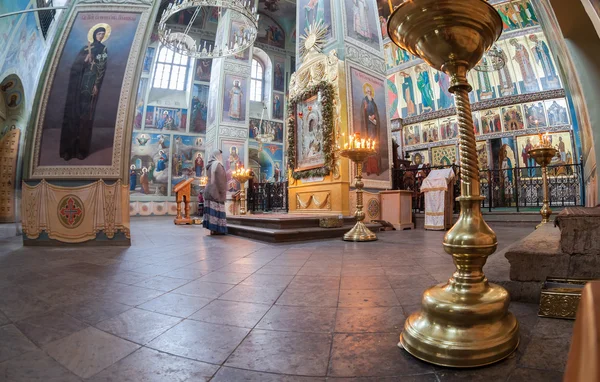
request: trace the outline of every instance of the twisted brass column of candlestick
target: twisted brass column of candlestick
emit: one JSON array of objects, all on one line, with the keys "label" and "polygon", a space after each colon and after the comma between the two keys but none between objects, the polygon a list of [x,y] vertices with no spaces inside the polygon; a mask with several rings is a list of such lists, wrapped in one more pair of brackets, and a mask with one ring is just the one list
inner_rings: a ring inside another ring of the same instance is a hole
[{"label": "twisted brass column of candlestick", "polygon": [[473,122],[468,94],[472,89],[467,80],[467,72],[474,67],[502,33],[502,21],[497,11],[484,0],[414,0],[405,2],[397,8],[388,20],[388,32],[391,39],[400,47],[421,58],[431,66],[446,73],[452,79],[449,91],[454,92],[458,117],[461,176],[460,216],[458,221],[445,236],[443,244],[445,251],[452,255],[456,270],[447,283],[431,287],[424,292],[421,311],[413,313],[406,321],[399,345],[416,357],[431,363],[455,367],[477,367],[495,362],[509,356],[519,344],[518,324],[514,316],[508,311],[509,296],[506,290],[500,286],[489,283],[483,272],[483,267],[487,259],[497,248],[496,235],[484,221],[481,211],[480,183]]},{"label": "twisted brass column of candlestick", "polygon": [[248,174],[240,173],[235,173],[231,176],[240,183],[240,215],[246,215],[246,208],[245,185],[247,181],[251,178],[253,177]]},{"label": "twisted brass column of candlestick", "polygon": [[543,220],[536,227],[536,229],[544,224],[549,222],[552,211],[550,207],[549,196],[549,189],[547,173],[547,167],[550,163],[552,159],[556,154],[557,150],[552,147],[551,143],[544,138],[540,132],[539,137],[539,143],[533,149],[528,151],[528,153],[542,168],[543,196],[543,203],[540,212]]}]

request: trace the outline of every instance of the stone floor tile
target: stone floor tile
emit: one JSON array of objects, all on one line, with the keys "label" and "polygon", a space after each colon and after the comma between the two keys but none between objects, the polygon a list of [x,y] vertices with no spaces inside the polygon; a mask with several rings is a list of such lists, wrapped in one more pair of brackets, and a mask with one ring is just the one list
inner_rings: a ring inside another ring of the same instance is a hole
[{"label": "stone floor tile", "polygon": [[426,374],[412,375],[407,376],[397,377],[372,377],[340,378],[327,378],[327,382],[438,382],[438,378],[436,377],[435,373],[430,373]]},{"label": "stone floor tile", "polygon": [[339,289],[325,289],[318,287],[310,286],[312,287],[298,287],[296,288],[288,287],[279,298],[276,303],[278,305],[301,306],[316,307],[337,307],[338,303]]},{"label": "stone floor tile", "polygon": [[67,314],[92,325],[110,318],[122,313],[132,308],[133,307],[118,302],[97,298],[96,298],[60,308],[62,311]]},{"label": "stone floor tile", "polygon": [[370,307],[368,308],[339,308],[336,317],[335,332],[340,333],[369,333],[380,332],[401,333],[405,318],[402,307]]},{"label": "stone floor tile", "polygon": [[517,362],[516,357],[513,355],[508,358],[497,363],[483,367],[471,369],[456,369],[439,367],[435,372],[440,382],[461,382],[466,380],[476,382],[505,381],[507,377],[515,369]]},{"label": "stone floor tile", "polygon": [[341,276],[341,266],[334,266],[330,267],[324,266],[310,266],[312,267],[303,266],[296,275],[307,276]]},{"label": "stone floor tile", "polygon": [[37,350],[37,348],[14,324],[11,324],[0,327],[0,362],[8,360],[27,352]]},{"label": "stone floor tile", "polygon": [[177,317],[186,318],[214,300],[208,298],[198,297],[179,294],[171,292],[160,296],[143,304],[138,306],[138,308],[144,309],[155,312]]},{"label": "stone floor tile", "polygon": [[227,265],[222,267],[217,270],[221,272],[246,273],[253,273],[260,269],[263,265],[249,264],[229,264]]},{"label": "stone floor tile", "polygon": [[71,334],[79,331],[85,329],[88,325],[72,317],[55,310],[48,313],[30,317],[15,323],[19,330],[24,334],[38,346],[42,346],[54,341],[65,337]]},{"label": "stone floor tile", "polygon": [[222,367],[211,381],[212,382],[230,382],[234,381],[255,382],[325,382],[326,378],[292,376],[272,373],[268,373],[245,370],[228,367]]},{"label": "stone floor tile", "polygon": [[265,314],[271,306],[270,304],[260,304],[244,302],[219,300],[215,300],[198,311],[190,317],[190,319],[217,324],[229,325],[248,328],[253,328]]},{"label": "stone floor tile", "polygon": [[116,290],[110,291],[102,295],[102,298],[119,302],[126,305],[135,306],[142,304],[165,293],[164,292],[152,289],[145,288],[132,285],[126,285]]},{"label": "stone floor tile", "polygon": [[571,338],[573,330],[574,325],[574,321],[570,320],[555,319],[549,318],[540,318],[533,329],[532,335],[535,337],[548,339],[553,338]]},{"label": "stone floor tile", "polygon": [[10,323],[11,322],[8,317],[1,312],[0,313],[0,326],[2,326]]},{"label": "stone floor tile", "polygon": [[193,296],[213,299],[217,298],[229,290],[234,286],[229,284],[216,283],[204,282],[200,279],[191,282],[173,291],[175,293]]},{"label": "stone floor tile", "polygon": [[301,266],[281,266],[273,265],[269,264],[256,271],[255,274],[276,275],[296,275],[301,268]]},{"label": "stone floor tile", "polygon": [[[388,267],[384,268],[386,275],[426,275],[429,273],[425,269],[420,266],[401,266],[397,267]],[[449,272],[447,277],[451,277],[451,272]]]},{"label": "stone floor tile", "polygon": [[103,279],[110,281],[128,285],[132,285],[152,277],[152,275],[131,271],[120,271],[122,272],[117,272],[106,277]]},{"label": "stone floor tile", "polygon": [[377,276],[346,276],[342,275],[340,290],[357,290],[380,289],[390,289],[391,287],[389,281],[385,277]]},{"label": "stone floor tile", "polygon": [[331,334],[281,332],[260,330],[254,329],[228,359],[225,365],[229,366],[258,371],[307,376],[326,376],[328,359],[331,343]]},{"label": "stone floor tile", "polygon": [[7,317],[13,321],[15,321],[46,312],[50,309],[50,305],[19,287],[10,287],[6,288],[0,289],[0,309]]},{"label": "stone floor tile", "polygon": [[149,347],[172,354],[201,361],[218,364],[223,363],[246,336],[251,329],[248,329],[230,326],[211,324],[187,319],[154,340],[147,345]]},{"label": "stone floor tile", "polygon": [[571,341],[571,337],[543,338],[533,336],[529,342],[522,356],[519,361],[519,366],[530,368],[549,370],[563,372],[566,366],[567,359]]},{"label": "stone floor tile", "polygon": [[339,308],[362,307],[378,307],[401,306],[396,295],[392,289],[377,289],[375,290],[340,290],[339,301]]},{"label": "stone floor tile", "polygon": [[262,304],[274,304],[283,291],[284,287],[265,286],[265,287],[245,285],[239,284],[221,296],[218,299],[235,301],[248,302]]},{"label": "stone floor tile", "polygon": [[155,350],[146,348],[142,348],[104,370],[88,381],[93,382],[135,382],[139,381],[150,382],[183,381],[209,381],[212,376],[217,372],[218,366],[191,360],[159,352]]},{"label": "stone floor tile", "polygon": [[134,308],[119,315],[97,324],[97,328],[133,342],[141,344],[146,344],[181,321],[180,318],[165,315],[140,309]]},{"label": "stone floor tile", "polygon": [[288,289],[299,288],[312,287],[316,287],[320,289],[331,289],[338,290],[340,287],[340,276],[308,276],[296,275],[288,287]]},{"label": "stone floor tile", "polygon": [[423,294],[427,288],[401,288],[399,289],[393,289],[401,305],[418,305],[421,303]]},{"label": "stone floor tile", "polygon": [[[288,258],[284,258],[278,257],[267,264],[265,267],[277,266],[280,267],[301,267],[306,263],[306,259]],[[256,272],[259,273],[260,269]]]},{"label": "stone floor tile", "polygon": [[72,373],[49,356],[44,351],[36,350],[21,355],[3,363],[0,363],[0,381],[15,382],[75,382],[82,380]]},{"label": "stone floor tile", "polygon": [[227,272],[215,271],[201,277],[200,281],[204,282],[208,282],[230,284],[237,284],[241,282],[251,275],[251,273],[241,273]]},{"label": "stone floor tile", "polygon": [[342,273],[341,271],[342,278],[351,276],[360,277],[373,277],[378,276],[383,279],[385,279],[385,273],[384,269],[380,266],[362,266],[356,265],[358,266],[349,266],[342,268]]},{"label": "stone floor tile", "polygon": [[67,337],[51,343],[45,346],[46,352],[53,358],[75,374],[83,378],[88,378],[96,374],[139,348],[139,345],[133,343],[104,332],[92,327],[88,327]]},{"label": "stone floor tile", "polygon": [[162,276],[156,276],[149,279],[139,282],[134,285],[138,286],[151,289],[155,289],[160,291],[167,292],[180,287],[188,283],[190,281],[181,279]]},{"label": "stone floor tile", "polygon": [[336,377],[355,377],[366,376],[371,377],[402,376],[429,373],[433,371],[433,367],[413,357],[397,346],[399,338],[397,333],[379,333],[375,334],[335,334],[329,369],[329,376]]},{"label": "stone floor tile", "polygon": [[253,274],[240,283],[242,285],[247,285],[261,287],[286,287],[290,283],[294,276],[286,275],[267,275]]},{"label": "stone floor tile", "polygon": [[297,332],[324,333],[329,333],[333,331],[335,323],[336,312],[336,308],[320,307],[309,307],[281,306],[275,305],[269,311],[256,326],[257,329]]},{"label": "stone floor tile", "polygon": [[190,280],[195,280],[211,272],[210,270],[194,268],[190,267],[183,267],[167,272],[162,275],[166,277],[178,278],[187,280],[192,281]]},{"label": "stone floor tile", "polygon": [[510,382],[520,382],[524,381],[529,382],[563,382],[563,373],[555,371],[521,368],[520,367],[513,370],[509,377],[507,381]]},{"label": "stone floor tile", "polygon": [[432,277],[428,275],[420,275],[416,276],[412,275],[387,275],[387,278],[392,288],[397,289],[420,289],[424,291],[426,289],[439,283],[438,281]]}]

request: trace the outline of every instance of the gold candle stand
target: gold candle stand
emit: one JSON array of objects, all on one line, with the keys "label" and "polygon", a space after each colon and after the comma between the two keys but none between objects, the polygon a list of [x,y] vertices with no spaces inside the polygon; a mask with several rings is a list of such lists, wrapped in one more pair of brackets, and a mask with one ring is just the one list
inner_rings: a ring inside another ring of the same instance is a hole
[{"label": "gold candle stand", "polygon": [[348,241],[365,242],[378,240],[376,234],[369,229],[363,222],[365,215],[363,208],[363,190],[364,184],[362,181],[363,162],[369,157],[376,154],[376,150],[368,148],[352,148],[350,149],[339,150],[339,155],[349,159],[356,164],[357,172],[355,178],[355,184],[357,199],[357,203],[355,215],[356,219],[356,224],[351,230],[344,235],[343,240]]},{"label": "gold candle stand", "polygon": [[453,257],[456,270],[447,283],[431,287],[424,292],[421,310],[407,317],[399,345],[415,357],[434,364],[453,367],[475,367],[493,363],[505,358],[515,351],[519,342],[519,326],[513,314],[508,312],[509,296],[506,290],[500,286],[489,283],[482,270],[488,256],[495,252],[497,245],[496,235],[484,221],[481,210],[480,182],[472,115],[468,94],[472,89],[467,79],[467,74],[499,37],[502,31],[502,21],[497,11],[484,0],[414,0],[405,2],[397,8],[388,20],[388,35],[397,45],[422,59],[435,69],[445,72],[450,77],[451,85],[449,89],[455,96],[459,127],[459,143],[461,174],[461,196],[457,198],[461,208],[458,221],[445,236],[443,244],[445,251]]},{"label": "gold candle stand", "polygon": [[240,215],[246,215],[246,204],[245,189],[245,185],[248,180],[252,178],[252,176],[242,171],[236,170],[231,176],[240,183]]},{"label": "gold candle stand", "polygon": [[549,190],[547,172],[547,167],[548,165],[556,154],[557,150],[547,143],[545,143],[544,139],[540,133],[540,143],[532,149],[528,151],[528,153],[542,169],[543,193],[543,204],[540,210],[540,213],[542,217],[541,223],[536,226],[536,229],[544,224],[549,222],[552,211],[549,204]]}]

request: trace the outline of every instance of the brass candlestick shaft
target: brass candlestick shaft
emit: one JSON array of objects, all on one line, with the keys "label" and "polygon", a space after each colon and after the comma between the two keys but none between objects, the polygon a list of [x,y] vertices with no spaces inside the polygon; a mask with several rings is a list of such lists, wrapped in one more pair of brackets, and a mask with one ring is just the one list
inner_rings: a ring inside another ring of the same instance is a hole
[{"label": "brass candlestick shaft", "polygon": [[366,149],[350,149],[340,151],[341,156],[348,158],[356,164],[357,172],[355,178],[355,186],[357,194],[357,203],[355,215],[357,221],[354,227],[344,235],[343,240],[347,241],[364,242],[377,240],[376,234],[369,229],[363,222],[365,215],[363,208],[363,190],[364,184],[362,181],[363,162],[370,156],[376,153],[374,150]]},{"label": "brass candlestick shaft", "polygon": [[542,170],[543,194],[543,203],[540,212],[542,219],[541,223],[536,226],[536,229],[542,225],[549,222],[552,211],[550,207],[549,194],[549,188],[547,172],[547,167],[548,165],[556,154],[557,150],[549,146],[546,147],[540,146],[529,151],[528,154],[535,159],[536,163],[541,166]]},{"label": "brass candlestick shaft", "polygon": [[456,270],[447,283],[428,288],[423,295],[421,311],[412,314],[406,321],[404,329],[400,336],[400,346],[416,357],[434,364],[455,367],[476,367],[499,361],[512,353],[519,344],[518,324],[514,316],[508,311],[509,299],[507,291],[500,286],[488,283],[482,269],[487,259],[497,248],[496,235],[483,219],[480,204],[484,198],[480,195],[480,183],[473,122],[468,94],[472,89],[467,80],[467,72],[473,68],[502,32],[502,21],[495,9],[483,0],[416,0],[402,3],[388,19],[388,34],[397,45],[420,57],[433,67],[446,73],[452,82],[449,91],[454,92],[458,117],[461,176],[461,196],[457,198],[461,207],[459,220],[445,236],[443,244],[446,252],[452,255]]},{"label": "brass candlestick shaft", "polygon": [[248,175],[233,175],[233,178],[237,180],[240,184],[240,215],[246,215],[246,202],[245,185],[247,181],[252,177]]}]

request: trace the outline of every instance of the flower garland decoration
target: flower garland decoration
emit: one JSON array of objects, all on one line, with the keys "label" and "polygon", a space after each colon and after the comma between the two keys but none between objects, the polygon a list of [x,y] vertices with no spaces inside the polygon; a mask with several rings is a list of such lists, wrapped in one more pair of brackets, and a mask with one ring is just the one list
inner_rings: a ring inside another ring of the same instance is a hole
[{"label": "flower garland decoration", "polygon": [[[287,125],[288,131],[288,150],[294,150],[288,153],[288,166],[292,173],[292,178],[297,180],[312,177],[321,177],[329,175],[333,166],[334,159],[333,154],[334,116],[334,103],[335,91],[333,85],[325,81],[321,81],[289,100]],[[318,94],[321,94],[324,142],[323,143],[323,150],[325,158],[325,163],[322,167],[306,170],[297,170],[296,167],[296,108],[297,104]]]}]

